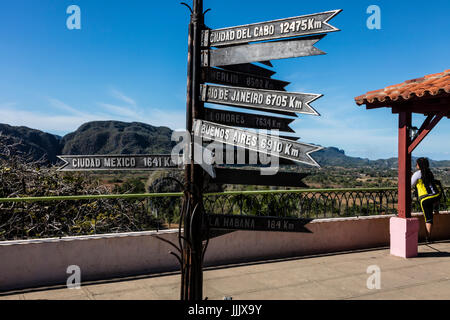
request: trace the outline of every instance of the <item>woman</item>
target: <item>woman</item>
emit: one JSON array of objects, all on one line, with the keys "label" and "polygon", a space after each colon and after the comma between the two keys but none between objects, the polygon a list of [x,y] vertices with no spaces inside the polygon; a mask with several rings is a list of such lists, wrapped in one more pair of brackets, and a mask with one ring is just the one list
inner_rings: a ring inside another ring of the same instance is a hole
[{"label": "woman", "polygon": [[416,162],[416,167],[417,171],[413,174],[411,182],[412,187],[416,187],[418,199],[421,205],[422,210],[424,214],[426,225],[426,241],[429,242],[431,241],[431,234],[433,223],[433,209],[439,205],[441,194],[433,174],[429,168],[429,163],[427,158],[419,158]]}]

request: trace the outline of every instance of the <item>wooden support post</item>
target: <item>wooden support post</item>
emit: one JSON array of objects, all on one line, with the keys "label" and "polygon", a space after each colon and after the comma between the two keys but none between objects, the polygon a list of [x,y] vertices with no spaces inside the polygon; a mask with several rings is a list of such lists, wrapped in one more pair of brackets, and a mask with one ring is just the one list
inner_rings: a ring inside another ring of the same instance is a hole
[{"label": "wooden support post", "polygon": [[409,130],[411,126],[411,118],[412,120],[411,112],[405,111],[399,112],[398,151],[398,216],[401,218],[410,218],[411,216],[411,155],[408,151],[411,139]]},{"label": "wooden support post", "polygon": [[432,116],[428,116],[426,120],[425,120],[418,133],[418,135],[410,145],[408,149],[408,151],[411,155],[414,150],[420,143],[428,134],[439,122],[444,116],[445,115],[443,112],[434,116],[434,119]]}]

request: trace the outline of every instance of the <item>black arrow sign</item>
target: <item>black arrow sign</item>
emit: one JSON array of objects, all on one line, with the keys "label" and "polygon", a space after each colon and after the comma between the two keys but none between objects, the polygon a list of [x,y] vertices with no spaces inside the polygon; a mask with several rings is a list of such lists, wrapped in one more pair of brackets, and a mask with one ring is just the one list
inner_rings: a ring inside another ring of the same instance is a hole
[{"label": "black arrow sign", "polygon": [[259,231],[289,232],[312,233],[312,232],[304,226],[313,220],[311,219],[286,218],[284,217],[270,217],[235,215],[228,215],[208,214],[207,217],[210,229],[240,230]]},{"label": "black arrow sign", "polygon": [[273,42],[268,42],[246,45],[227,47],[214,50],[202,50],[202,63],[203,67],[225,66],[232,64],[240,64],[264,60],[273,60],[300,57],[319,55],[325,54],[326,53],[313,46],[326,35],[321,35],[290,40],[285,40]]},{"label": "black arrow sign", "polygon": [[[57,157],[65,162],[63,165],[58,171],[117,171],[142,170],[150,170],[173,169],[179,168],[179,165],[172,161],[172,155],[62,155]],[[182,158],[178,159],[180,165],[182,162]]]},{"label": "black arrow sign", "polygon": [[[216,143],[212,145],[205,144],[205,148],[206,147],[213,152],[213,164],[225,165],[246,166],[251,166],[266,167],[275,163],[281,165],[290,165],[297,166],[299,163],[287,159],[281,158],[271,155],[270,156],[265,153],[262,153],[247,149],[234,146],[228,145],[221,143]],[[286,138],[288,139],[292,137]]]},{"label": "black arrow sign", "polygon": [[327,22],[343,10],[334,10],[330,11],[288,18],[251,24],[220,29],[212,30],[206,30],[202,31],[202,44],[205,48],[209,46],[218,47],[227,46],[258,41],[282,39],[307,35],[333,32],[340,30]]},{"label": "black arrow sign", "polygon": [[203,82],[207,82],[238,87],[242,87],[271,90],[285,91],[285,87],[290,84],[289,82],[248,74],[233,71],[225,70],[214,68],[202,68],[202,78]]},{"label": "black arrow sign", "polygon": [[243,64],[229,65],[219,67],[222,69],[249,74],[262,77],[269,78],[276,73],[276,72],[259,66],[254,64],[248,63]]},{"label": "black arrow sign", "polygon": [[286,92],[269,90],[263,90],[225,86],[205,85],[201,85],[201,98],[204,102],[249,108],[256,108],[263,109],[267,112],[279,111],[286,112],[291,112],[315,115],[320,115],[308,104],[322,96],[321,94],[299,93]]},{"label": "black arrow sign", "polygon": [[260,170],[246,170],[236,169],[220,168],[216,167],[215,170],[216,174],[216,178],[210,181],[219,184],[255,185],[262,186],[271,186],[290,187],[307,188],[308,186],[301,180],[310,174],[305,173],[289,172],[278,172],[273,175],[262,175]]},{"label": "black arrow sign", "polygon": [[288,125],[296,119],[292,119],[254,114],[243,113],[231,111],[220,110],[205,108],[205,120],[225,125],[256,129],[277,130],[287,132],[296,132],[291,128]]}]

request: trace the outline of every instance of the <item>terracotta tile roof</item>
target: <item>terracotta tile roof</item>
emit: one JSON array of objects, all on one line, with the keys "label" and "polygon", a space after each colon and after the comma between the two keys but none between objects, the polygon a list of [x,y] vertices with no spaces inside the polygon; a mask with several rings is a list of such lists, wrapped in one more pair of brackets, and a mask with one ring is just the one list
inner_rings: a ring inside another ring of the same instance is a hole
[{"label": "terracotta tile roof", "polygon": [[408,100],[414,97],[418,97],[435,96],[439,94],[450,95],[450,69],[449,69],[441,73],[427,75],[421,78],[409,80],[399,84],[389,86],[383,89],[367,92],[366,94],[356,97],[355,100],[358,105],[369,104],[377,104],[384,103],[388,104],[392,102],[400,102]]}]

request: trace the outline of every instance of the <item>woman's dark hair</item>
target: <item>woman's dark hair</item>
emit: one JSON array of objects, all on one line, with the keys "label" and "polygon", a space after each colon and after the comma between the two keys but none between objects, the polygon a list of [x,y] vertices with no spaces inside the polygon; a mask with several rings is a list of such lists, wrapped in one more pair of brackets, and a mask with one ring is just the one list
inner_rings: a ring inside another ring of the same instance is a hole
[{"label": "woman's dark hair", "polygon": [[423,182],[425,185],[426,186],[430,185],[430,183],[434,180],[434,176],[429,167],[429,162],[427,158],[418,158],[416,162],[420,169]]}]

